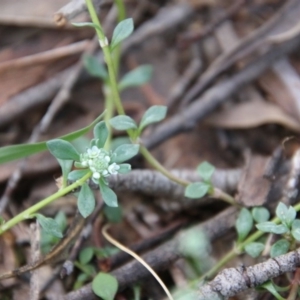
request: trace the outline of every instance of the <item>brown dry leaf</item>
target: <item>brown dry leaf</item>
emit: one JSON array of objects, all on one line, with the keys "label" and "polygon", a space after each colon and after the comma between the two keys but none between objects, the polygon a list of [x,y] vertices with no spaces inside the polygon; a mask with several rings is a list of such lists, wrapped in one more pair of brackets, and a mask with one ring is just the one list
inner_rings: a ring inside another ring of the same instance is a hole
[{"label": "brown dry leaf", "polygon": [[300,115],[300,77],[290,63],[286,59],[282,59],[272,66],[273,71],[266,72],[260,79],[259,82],[263,89],[270,95],[270,99],[279,105],[286,112],[296,119],[299,119]]},{"label": "brown dry leaf", "polygon": [[245,167],[238,186],[238,194],[236,198],[236,201],[244,206],[251,207],[256,206],[260,206],[265,204],[269,193],[271,188],[271,181],[265,178],[264,179],[265,167],[269,158],[261,156],[256,155],[256,156],[247,155]]},{"label": "brown dry leaf", "polygon": [[205,123],[211,126],[224,128],[237,129],[242,129],[260,126],[266,124],[274,123],[279,124],[299,133],[300,129],[300,122],[298,122],[289,115],[279,108],[278,106],[271,103],[258,101],[253,101],[251,102],[243,103],[234,105],[234,106],[222,111],[214,113],[205,119]]}]

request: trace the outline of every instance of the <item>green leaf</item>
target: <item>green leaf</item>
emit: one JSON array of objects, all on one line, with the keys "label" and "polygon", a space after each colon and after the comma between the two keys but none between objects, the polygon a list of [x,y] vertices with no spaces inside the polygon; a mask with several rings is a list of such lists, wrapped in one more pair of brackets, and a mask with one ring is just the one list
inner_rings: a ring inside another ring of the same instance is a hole
[{"label": "green leaf", "polygon": [[207,194],[211,186],[208,184],[204,182],[195,182],[197,183],[192,183],[187,186],[185,190],[185,197],[196,199],[200,198]]},{"label": "green leaf", "polygon": [[252,210],[252,215],[254,220],[258,223],[266,222],[270,218],[270,214],[269,210],[264,207],[254,207]]},{"label": "green leaf", "polygon": [[272,222],[261,222],[263,223],[256,224],[256,228],[261,231],[266,232],[268,232],[276,234],[282,234],[286,233],[289,229],[284,225],[283,224],[277,225]]},{"label": "green leaf", "polygon": [[101,194],[102,197],[104,202],[109,206],[112,207],[116,207],[118,206],[118,202],[117,197],[113,190],[108,187],[103,180],[100,179],[99,181],[99,185]]},{"label": "green leaf", "polygon": [[112,275],[100,272],[97,275],[93,280],[92,285],[92,289],[95,294],[105,300],[113,300],[117,292],[118,288],[118,283],[115,277],[112,276]]},{"label": "green leaf", "polygon": [[300,221],[299,219],[295,219],[292,224],[292,232],[291,232],[294,238],[298,241],[300,241]]},{"label": "green leaf", "polygon": [[186,257],[189,257],[197,259],[208,257],[210,250],[211,247],[210,242],[206,234],[203,230],[199,230],[194,228],[190,228],[182,232],[179,236],[179,249],[180,253]]},{"label": "green leaf", "polygon": [[123,78],[121,80],[118,86],[120,91],[130,87],[135,87],[140,86],[146,83],[150,80],[152,76],[153,70],[151,65],[142,65],[131,71],[125,74]]},{"label": "green leaf", "polygon": [[93,257],[94,255],[94,249],[91,247],[87,247],[83,249],[82,249],[79,254],[79,260],[81,264],[85,265],[89,263]]},{"label": "green leaf", "polygon": [[238,242],[241,242],[247,237],[253,226],[253,219],[251,214],[249,210],[245,208],[242,208],[236,221],[236,224],[235,224],[238,235]]},{"label": "green leaf", "polygon": [[271,281],[269,281],[260,286],[260,288],[263,288],[267,290],[278,300],[285,300],[285,298],[281,297],[281,295],[279,294]]},{"label": "green leaf", "polygon": [[140,133],[144,128],[150,124],[154,123],[159,122],[165,118],[166,116],[167,111],[167,107],[166,106],[162,106],[157,105],[150,107],[144,114],[140,123],[139,129]]},{"label": "green leaf", "polygon": [[215,167],[209,163],[205,161],[206,162],[202,162],[197,168],[197,170],[199,174],[204,181],[209,182],[211,181],[211,178],[215,170]]},{"label": "green leaf", "polygon": [[109,134],[108,129],[104,121],[100,121],[94,128],[94,132],[93,130],[94,136],[97,141],[96,146],[97,144],[98,148],[103,148],[107,139]]},{"label": "green leaf", "polygon": [[290,206],[288,210],[287,216],[288,224],[291,225],[292,223],[296,218],[297,213],[294,207],[292,206]]},{"label": "green leaf", "polygon": [[291,205],[288,209],[287,207],[284,203],[280,202],[279,203],[276,209],[276,214],[277,216],[281,221],[283,223],[290,227],[293,221],[296,217],[296,211]]},{"label": "green leaf", "polygon": [[276,243],[272,245],[270,253],[270,256],[273,258],[286,253],[289,251],[290,243],[285,239],[281,239],[276,242]]},{"label": "green leaf", "polygon": [[45,232],[56,237],[61,238],[63,237],[63,235],[58,224],[54,219],[46,217],[40,214],[37,214],[35,215],[39,223]]},{"label": "green leaf", "polygon": [[63,186],[64,187],[66,187],[67,186],[68,176],[71,170],[73,165],[73,161],[71,160],[65,160],[57,159],[60,165],[62,170]]},{"label": "green leaf", "polygon": [[84,176],[89,172],[91,171],[88,169],[82,169],[80,170],[74,170],[70,172],[68,176],[68,180],[72,181],[73,182],[80,179]]},{"label": "green leaf", "polygon": [[128,37],[130,36],[134,29],[133,21],[132,18],[130,18],[122,21],[116,26],[113,32],[110,48],[112,52],[116,46],[122,41]]},{"label": "green leaf", "polygon": [[253,243],[248,244],[245,246],[245,250],[251,257],[255,258],[259,256],[264,249],[265,247],[265,245],[261,243],[257,242],[253,242]]},{"label": "green leaf", "polygon": [[67,225],[67,219],[65,213],[63,211],[59,211],[55,216],[54,220],[56,221],[61,231],[64,231],[66,229]]},{"label": "green leaf", "polygon": [[97,58],[91,55],[85,54],[83,57],[83,63],[89,74],[95,77],[100,78],[105,81],[108,77],[108,74],[105,68],[100,62]]},{"label": "green leaf", "polygon": [[59,139],[55,139],[47,142],[47,146],[51,154],[55,157],[59,159],[66,160],[71,160],[78,161],[80,160],[80,156],[79,154],[73,145],[67,141],[66,141]]},{"label": "green leaf", "polygon": [[133,144],[125,144],[120,146],[113,152],[114,155],[112,159],[112,161],[117,163],[121,163],[130,159],[139,153],[139,145]]},{"label": "green leaf", "polygon": [[121,130],[136,129],[137,127],[136,123],[131,117],[123,115],[118,115],[120,116],[113,117],[109,122],[110,124],[114,129]]},{"label": "green leaf", "polygon": [[119,165],[120,169],[119,168],[118,173],[122,174],[126,174],[131,171],[131,165],[129,164],[121,164]]},{"label": "green leaf", "polygon": [[101,31],[101,28],[97,25],[93,23],[89,22],[83,22],[77,23],[79,22],[73,22],[72,25],[76,27],[91,27],[97,29]]},{"label": "green leaf", "polygon": [[87,183],[84,183],[81,188],[78,198],[78,209],[82,216],[85,218],[90,215],[93,211],[95,207],[95,200],[94,195]]},{"label": "green leaf", "polygon": [[[9,146],[4,147],[0,148],[0,164],[14,160],[30,156],[31,155],[47,150],[46,142],[38,142],[40,143],[26,144],[21,144]],[[79,130],[73,132],[69,134],[59,137],[59,139],[70,141],[71,141],[85,134],[99,122],[99,120],[103,118],[104,113],[103,113],[98,117],[89,125]]]},{"label": "green leaf", "polygon": [[104,211],[104,213],[106,217],[110,223],[118,223],[122,221],[122,210],[120,206],[116,207],[105,206]]},{"label": "green leaf", "polygon": [[111,150],[113,151],[119,147],[120,146],[126,144],[130,144],[131,142],[131,140],[126,136],[122,136],[120,137],[114,138],[111,143]]}]

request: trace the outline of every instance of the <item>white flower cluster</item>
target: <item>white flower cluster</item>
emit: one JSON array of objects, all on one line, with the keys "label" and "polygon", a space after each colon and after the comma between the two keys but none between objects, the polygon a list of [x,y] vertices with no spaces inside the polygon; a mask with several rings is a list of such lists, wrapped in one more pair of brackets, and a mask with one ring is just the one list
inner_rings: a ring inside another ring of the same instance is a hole
[{"label": "white flower cluster", "polygon": [[114,162],[110,164],[111,160],[111,154],[107,151],[102,148],[98,148],[97,146],[92,146],[92,147],[88,149],[85,153],[80,154],[80,163],[82,167],[87,167],[92,171],[93,175],[92,174],[92,179],[97,183],[99,179],[101,176],[105,177],[109,176],[113,174],[117,174],[119,169],[120,169],[120,166]]}]

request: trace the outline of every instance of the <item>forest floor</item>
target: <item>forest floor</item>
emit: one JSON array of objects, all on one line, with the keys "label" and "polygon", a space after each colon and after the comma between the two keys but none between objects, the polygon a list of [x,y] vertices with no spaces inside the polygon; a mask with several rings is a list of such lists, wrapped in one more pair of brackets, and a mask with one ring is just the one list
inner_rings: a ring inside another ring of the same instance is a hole
[{"label": "forest floor", "polygon": [[[282,264],[276,272],[269,266],[270,248],[278,239],[274,234],[259,240],[266,245],[260,257],[252,258],[242,248],[217,268],[213,269],[239,243],[235,228],[241,208],[266,207],[273,217],[279,201],[289,205],[296,205],[299,198],[300,66],[300,2],[296,0],[203,0],[175,1],[124,0],[127,16],[133,18],[135,30],[122,46],[119,77],[142,65],[151,65],[153,72],[150,81],[138,87],[132,87],[121,92],[121,98],[127,115],[139,122],[147,109],[153,105],[168,106],[167,119],[146,129],[141,137],[142,143],[167,170],[186,181],[201,181],[196,170],[199,164],[206,161],[216,168],[212,178],[213,186],[231,196],[235,203],[231,206],[216,193],[197,199],[190,199],[184,196],[184,187],[172,182],[157,171],[140,155],[130,160],[132,172],[126,175],[112,177],[109,184],[118,195],[120,208],[112,213],[104,206],[99,191],[95,191],[97,201],[96,212],[83,221],[77,215],[76,198],[70,193],[42,209],[44,215],[56,218],[63,228],[70,227],[62,241],[45,235],[39,229],[32,227],[33,219],[22,222],[0,235],[0,275],[39,260],[42,266],[31,272],[18,272],[16,276],[0,281],[0,299],[98,299],[92,291],[90,281],[100,271],[110,273],[118,279],[118,292],[114,299],[165,299],[166,295],[154,278],[142,265],[112,246],[103,236],[102,229],[106,221],[102,212],[111,213],[115,221],[108,230],[111,236],[146,259],[173,293],[174,299],[274,299],[274,294],[255,288],[273,279],[278,286],[288,286],[279,299],[296,299],[299,280],[299,260],[288,260],[288,256],[282,255]],[[2,0],[0,6],[0,147],[50,140],[82,128],[94,121],[105,110],[104,83],[88,73],[82,58],[93,54],[100,61],[102,56],[94,29],[73,27],[72,22],[89,22],[89,16],[82,8],[76,11],[79,0],[25,1]],[[0,150],[0,201],[0,216],[7,221],[27,208],[57,191],[56,181],[61,175],[59,164],[47,150],[23,159],[6,162],[2,160]],[[100,19],[109,40],[117,21],[116,8],[111,1],[97,1]],[[73,142],[76,149],[85,149],[93,131]],[[56,243],[60,244],[76,230],[76,242],[70,239],[59,251],[51,249]],[[113,143],[120,143],[127,133],[113,130]],[[182,249],[188,243],[194,253],[188,255]],[[257,266],[264,275],[263,280],[253,271]],[[66,260],[75,268],[72,272],[67,271]],[[297,241],[292,246],[286,250],[297,250]],[[238,280],[233,274],[234,270],[241,276]]]}]

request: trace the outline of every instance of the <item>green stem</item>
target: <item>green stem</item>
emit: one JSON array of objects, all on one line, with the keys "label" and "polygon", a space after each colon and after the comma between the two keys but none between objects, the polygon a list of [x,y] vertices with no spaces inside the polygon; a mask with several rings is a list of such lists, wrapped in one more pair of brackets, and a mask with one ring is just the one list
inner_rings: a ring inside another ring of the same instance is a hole
[{"label": "green stem", "polygon": [[181,185],[186,186],[190,183],[190,182],[183,180],[175,176],[162,166],[152,155],[147,149],[147,148],[142,145],[140,145],[140,151],[141,153],[144,157],[153,167],[159,171],[168,178],[173,181]]},{"label": "green stem", "polygon": [[104,88],[105,104],[106,112],[104,121],[108,127],[108,136],[105,145],[105,149],[108,150],[111,148],[112,132],[111,127],[109,123],[109,120],[113,117],[114,109],[114,103],[112,98],[111,91],[110,87],[107,85],[106,84]]},{"label": "green stem", "polygon": [[[116,78],[118,78],[119,70],[119,66],[121,54],[121,44],[122,43],[118,44],[114,50],[113,56],[114,58],[114,63]],[[120,22],[124,20],[126,16],[126,12],[123,0],[116,0],[114,1],[117,7],[118,13],[118,22]]]},{"label": "green stem", "polygon": [[236,207],[237,203],[234,198],[230,195],[219,189],[215,187],[213,188],[213,192],[211,196],[222,200],[230,204],[231,205],[235,205]]},{"label": "green stem", "polygon": [[89,173],[71,185],[67,186],[67,187],[60,190],[54,194],[42,200],[41,201],[22,212],[10,220],[0,226],[0,235],[15,225],[24,220],[31,218],[33,214],[34,214],[41,209],[54,201],[59,198],[63,196],[80,186],[91,176],[91,172],[89,172]]},{"label": "green stem", "polygon": [[[255,241],[264,235],[267,232],[263,232],[258,230],[251,235],[243,242],[239,244],[233,249],[226,254],[215,266],[203,275],[200,279],[200,281],[206,279],[212,278],[224,265],[236,256],[243,252],[245,247],[249,244]],[[277,217],[274,217],[271,221],[275,224],[280,224],[281,220]],[[299,203],[295,206],[294,207],[297,212],[299,212],[300,210],[300,203]]]},{"label": "green stem", "polygon": [[96,32],[100,42],[100,45],[102,48],[104,56],[108,69],[110,84],[112,92],[112,95],[119,115],[125,115],[125,114],[121,101],[118,89],[118,85],[117,83],[115,70],[111,53],[110,54],[110,49],[105,36],[103,32],[103,29],[100,23],[92,2],[92,0],[86,0],[87,7],[91,18],[93,23],[96,25]]}]

